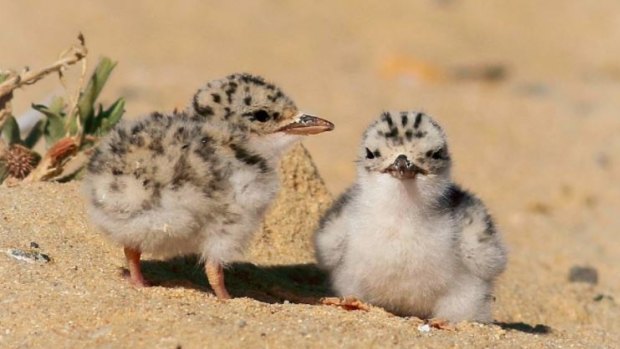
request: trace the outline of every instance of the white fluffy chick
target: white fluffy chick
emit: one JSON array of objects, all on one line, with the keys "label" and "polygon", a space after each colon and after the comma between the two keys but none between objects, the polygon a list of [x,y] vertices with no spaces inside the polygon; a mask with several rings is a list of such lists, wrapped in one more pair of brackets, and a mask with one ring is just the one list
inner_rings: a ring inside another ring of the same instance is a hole
[{"label": "white fluffy chick", "polygon": [[137,286],[148,285],[140,270],[140,256],[143,251],[163,258],[189,254],[199,254],[205,262],[205,270],[210,284],[218,298],[230,298],[224,283],[223,266],[239,259],[280,187],[276,169],[283,152],[303,135],[314,134],[333,129],[333,123],[300,112],[292,100],[277,87],[257,76],[246,74],[234,74],[223,79],[210,82],[196,93],[186,111],[172,114],[153,113],[139,120],[120,123],[96,148],[88,164],[84,187],[89,216],[96,227],[113,241],[123,246],[130,273],[130,281]]},{"label": "white fluffy chick", "polygon": [[357,180],[333,205],[323,218],[315,235],[315,246],[319,265],[329,272],[332,288],[339,296],[351,296],[400,315],[442,319],[454,322],[465,320],[488,322],[492,320],[493,284],[498,275],[506,268],[507,256],[501,237],[481,200],[453,183],[450,176],[451,161],[444,132],[432,118],[422,112],[386,112],[365,131],[359,154]]}]

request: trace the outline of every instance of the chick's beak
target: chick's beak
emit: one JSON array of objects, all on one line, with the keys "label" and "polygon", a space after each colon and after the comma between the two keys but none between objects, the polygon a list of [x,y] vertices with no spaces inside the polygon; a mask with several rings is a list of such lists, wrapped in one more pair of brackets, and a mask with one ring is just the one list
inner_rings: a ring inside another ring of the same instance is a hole
[{"label": "chick's beak", "polygon": [[299,113],[294,119],[294,121],[280,128],[277,132],[284,132],[289,134],[298,135],[311,135],[333,130],[334,128],[334,124],[328,121],[315,116]]},{"label": "chick's beak", "polygon": [[401,154],[396,159],[396,160],[385,169],[384,168],[383,173],[387,173],[398,179],[409,179],[414,178],[418,174],[427,174],[427,171],[408,160],[406,156]]}]

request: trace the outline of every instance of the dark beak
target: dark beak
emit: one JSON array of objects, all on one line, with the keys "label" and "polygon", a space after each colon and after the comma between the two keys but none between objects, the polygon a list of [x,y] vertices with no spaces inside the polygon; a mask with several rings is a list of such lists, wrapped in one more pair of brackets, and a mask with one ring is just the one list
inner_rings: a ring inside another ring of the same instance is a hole
[{"label": "dark beak", "polygon": [[409,161],[406,156],[401,154],[397,157],[395,161],[382,172],[384,173],[388,173],[394,177],[400,179],[408,179],[415,178],[416,174],[421,174],[426,175],[428,172]]},{"label": "dark beak", "polygon": [[300,135],[311,135],[333,130],[334,128],[334,124],[328,121],[315,116],[304,114],[303,113],[298,115],[292,123],[286,125],[278,130],[277,132],[284,132],[289,134]]}]

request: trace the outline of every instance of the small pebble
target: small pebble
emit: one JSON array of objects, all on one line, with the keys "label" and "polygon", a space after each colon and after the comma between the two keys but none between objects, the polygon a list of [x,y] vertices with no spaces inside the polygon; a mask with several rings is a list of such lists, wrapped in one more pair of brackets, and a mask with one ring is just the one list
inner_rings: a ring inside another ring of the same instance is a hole
[{"label": "small pebble", "polygon": [[431,330],[431,328],[429,324],[422,324],[417,327],[417,328],[419,332],[424,333],[429,333]]},{"label": "small pebble", "polygon": [[614,300],[614,298],[612,296],[604,294],[599,294],[592,298],[596,302],[600,302],[604,300],[613,302]]},{"label": "small pebble", "polygon": [[479,64],[477,65],[473,65],[456,67],[453,71],[453,77],[458,80],[469,80],[473,81],[477,80],[482,81],[498,81],[505,80],[508,75],[508,68],[500,64]]},{"label": "small pebble", "polygon": [[18,260],[24,261],[30,263],[47,263],[51,261],[50,257],[48,255],[41,253],[37,251],[26,251],[19,249],[9,249],[5,251],[8,256]]},{"label": "small pebble", "polygon": [[34,242],[30,242],[30,247],[36,249],[38,249],[40,247],[38,243]]},{"label": "small pebble", "polygon": [[532,82],[534,83],[524,83],[519,85],[515,88],[515,92],[520,95],[529,96],[541,97],[548,96],[552,92],[550,87],[541,83]]},{"label": "small pebble", "polygon": [[597,165],[603,169],[609,169],[611,160],[610,159],[609,155],[605,153],[599,153],[595,156],[595,160],[597,164]]},{"label": "small pebble", "polygon": [[527,208],[530,212],[546,216],[551,214],[552,212],[552,207],[549,205],[545,203],[539,202],[534,202],[529,204]]},{"label": "small pebble", "polygon": [[598,283],[598,273],[596,269],[592,267],[588,266],[573,266],[569,272],[569,282],[579,282],[588,283],[594,285]]},{"label": "small pebble", "polygon": [[241,319],[236,322],[237,327],[242,328],[246,326],[247,324],[247,322],[245,320]]}]

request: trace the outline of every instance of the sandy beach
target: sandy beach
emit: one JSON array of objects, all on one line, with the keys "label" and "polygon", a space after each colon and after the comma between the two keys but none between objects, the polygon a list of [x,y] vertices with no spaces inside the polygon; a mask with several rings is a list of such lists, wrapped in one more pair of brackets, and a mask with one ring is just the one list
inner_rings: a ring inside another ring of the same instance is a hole
[{"label": "sandy beach", "polygon": [[[145,274],[158,285],[143,289],[132,288],[123,277],[124,260],[121,249],[99,235],[86,219],[79,182],[21,185],[0,190],[0,348],[246,348],[402,347],[413,348],[620,348],[620,155],[620,45],[620,3],[609,0],[588,4],[529,0],[486,4],[456,0],[378,3],[260,1],[244,4],[185,1],[174,4],[139,1],[75,2],[62,0],[52,7],[42,1],[3,2],[0,20],[8,28],[0,39],[2,68],[40,67],[54,60],[82,31],[86,37],[91,69],[101,54],[120,61],[102,97],[105,103],[124,95],[129,119],[150,111],[182,108],[195,90],[208,80],[241,70],[261,74],[282,86],[302,109],[335,122],[335,131],[303,140],[307,150],[295,148],[282,164],[283,189],[260,230],[245,260],[227,270],[226,279],[235,300],[217,301],[194,257],[164,261],[145,258]],[[460,323],[454,330],[424,330],[419,319],[398,317],[374,307],[367,313],[314,304],[318,298],[330,295],[324,274],[315,267],[310,237],[322,212],[355,178],[354,160],[362,131],[383,110],[420,109],[438,119],[448,135],[456,181],[486,201],[510,249],[510,264],[497,285],[493,324]],[[63,94],[63,89],[52,77],[15,94],[13,109],[17,116],[28,112],[31,102],[43,103],[53,94]],[[50,259],[30,264],[11,256],[12,249],[47,255]],[[585,266],[591,273],[576,273],[570,281],[570,270]],[[69,70],[69,79],[80,69]]]}]

